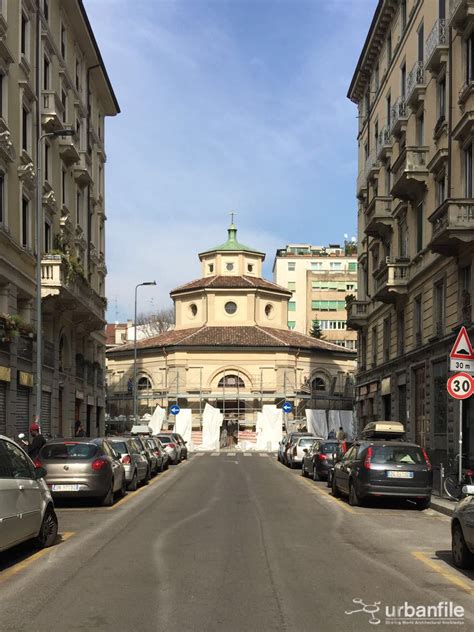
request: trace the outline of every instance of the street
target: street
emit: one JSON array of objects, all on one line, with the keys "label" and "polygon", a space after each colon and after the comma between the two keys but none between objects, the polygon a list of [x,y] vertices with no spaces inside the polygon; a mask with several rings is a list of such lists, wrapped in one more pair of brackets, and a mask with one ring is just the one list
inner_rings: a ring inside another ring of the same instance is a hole
[{"label": "street", "polygon": [[[127,630],[186,631],[363,631],[374,628],[369,606],[381,602],[375,610],[381,629],[385,624],[385,606],[416,606],[452,602],[465,608],[464,630],[474,630],[474,573],[457,571],[451,564],[449,519],[433,510],[419,511],[406,505],[386,503],[356,509],[330,495],[325,483],[316,483],[279,464],[272,453],[193,453],[188,461],[156,477],[150,484],[108,508],[63,503],[57,510],[62,542],[38,553],[24,546],[3,554],[0,576],[1,631]],[[366,612],[345,613],[361,608],[358,598],[367,606]]]}]

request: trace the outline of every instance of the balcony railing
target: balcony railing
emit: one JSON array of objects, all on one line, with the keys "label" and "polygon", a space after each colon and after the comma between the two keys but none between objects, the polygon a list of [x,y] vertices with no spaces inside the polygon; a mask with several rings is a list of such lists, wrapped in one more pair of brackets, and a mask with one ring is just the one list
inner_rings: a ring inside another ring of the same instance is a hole
[{"label": "balcony railing", "polygon": [[384,159],[392,147],[392,141],[388,127],[384,127],[380,132],[376,141],[376,155],[378,160]]},{"label": "balcony railing", "polygon": [[371,201],[367,209],[366,218],[365,233],[370,236],[383,238],[391,232],[394,220],[391,214],[391,204],[392,200],[390,197],[380,196],[375,196]]},{"label": "balcony railing", "polygon": [[371,176],[379,170],[380,166],[377,160],[376,154],[370,154],[366,159],[364,170],[364,174],[366,179],[370,179]]},{"label": "balcony railing", "polygon": [[463,249],[469,246],[474,240],[474,202],[470,199],[459,199],[457,200],[447,200],[428,218],[432,225],[432,237],[429,246],[432,251],[438,253],[448,256],[456,256]]},{"label": "balcony railing", "polygon": [[426,69],[430,71],[437,71],[442,61],[448,50],[448,27],[445,19],[440,18],[435,23],[426,41],[425,48]]},{"label": "balcony railing", "polygon": [[347,310],[347,326],[353,330],[362,329],[367,323],[369,301],[354,300],[348,305]]},{"label": "balcony railing", "polygon": [[42,94],[43,104],[42,113],[42,125],[45,132],[49,133],[57,130],[63,128],[62,118],[64,107],[58,95],[55,91],[43,91]]},{"label": "balcony railing", "polygon": [[74,175],[76,182],[82,186],[92,183],[91,168],[91,162],[89,157],[86,151],[81,150],[79,153],[79,159],[76,163],[74,167]]},{"label": "balcony railing", "polygon": [[409,278],[410,261],[405,259],[387,257],[385,264],[381,266],[374,274],[374,299],[387,303],[393,303],[402,296],[406,295]]},{"label": "balcony railing", "polygon": [[391,108],[390,125],[390,133],[395,136],[399,134],[403,126],[408,120],[408,108],[404,97],[400,96],[396,101]]},{"label": "balcony railing", "polygon": [[462,31],[467,25],[467,21],[474,22],[474,0],[450,0],[449,7],[449,25],[458,31]]},{"label": "balcony railing", "polygon": [[401,151],[399,156],[392,166],[393,180],[391,195],[398,198],[406,200],[414,199],[425,189],[429,174],[427,167],[428,147],[408,146]]},{"label": "balcony railing", "polygon": [[407,78],[406,95],[406,102],[412,105],[418,102],[421,96],[426,91],[425,74],[424,65],[423,61],[418,60],[415,63]]}]

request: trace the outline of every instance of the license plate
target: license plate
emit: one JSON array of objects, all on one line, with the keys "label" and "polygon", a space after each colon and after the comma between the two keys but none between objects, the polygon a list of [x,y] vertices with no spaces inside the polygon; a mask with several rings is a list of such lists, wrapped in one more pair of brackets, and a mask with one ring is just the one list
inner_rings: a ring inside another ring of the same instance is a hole
[{"label": "license plate", "polygon": [[390,478],[402,478],[409,479],[413,478],[414,474],[413,472],[407,471],[387,471],[387,477]]},{"label": "license plate", "polygon": [[64,491],[79,491],[80,487],[80,485],[76,484],[53,484],[51,487],[51,491],[55,492]]}]

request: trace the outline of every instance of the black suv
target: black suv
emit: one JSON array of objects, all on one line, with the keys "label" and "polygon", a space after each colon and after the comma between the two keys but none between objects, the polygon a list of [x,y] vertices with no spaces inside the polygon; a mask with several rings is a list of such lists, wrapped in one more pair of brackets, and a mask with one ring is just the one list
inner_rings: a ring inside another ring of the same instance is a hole
[{"label": "black suv", "polygon": [[332,494],[337,497],[343,494],[348,496],[350,505],[357,506],[370,497],[395,497],[414,500],[420,510],[427,508],[430,503],[432,488],[432,468],[425,450],[416,444],[402,441],[364,438],[355,442],[340,461],[335,465],[332,480]]}]

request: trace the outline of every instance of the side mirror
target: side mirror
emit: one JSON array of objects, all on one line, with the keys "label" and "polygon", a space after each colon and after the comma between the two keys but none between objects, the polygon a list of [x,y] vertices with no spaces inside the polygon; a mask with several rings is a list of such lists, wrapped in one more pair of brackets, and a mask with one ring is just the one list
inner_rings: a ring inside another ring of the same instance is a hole
[{"label": "side mirror", "polygon": [[39,480],[43,478],[47,475],[47,472],[45,468],[41,467],[37,467],[36,469],[35,467],[35,480]]},{"label": "side mirror", "polygon": [[474,495],[474,485],[466,485],[462,487],[462,493],[466,495]]},{"label": "side mirror", "polygon": [[308,453],[308,449],[306,448],[304,448],[303,451],[306,455]]}]

